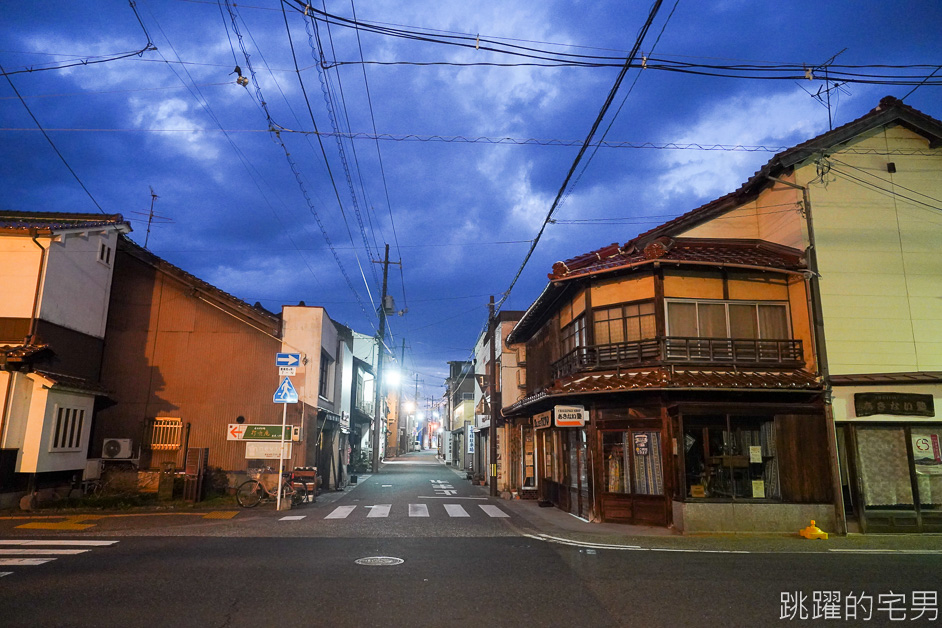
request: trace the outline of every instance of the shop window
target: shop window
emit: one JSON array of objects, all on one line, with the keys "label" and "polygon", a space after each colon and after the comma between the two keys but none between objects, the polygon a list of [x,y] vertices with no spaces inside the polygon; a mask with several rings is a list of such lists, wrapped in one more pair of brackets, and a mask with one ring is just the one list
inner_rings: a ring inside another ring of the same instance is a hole
[{"label": "shop window", "polygon": [[554,481],[558,479],[556,464],[556,450],[554,434],[551,430],[542,430],[543,446],[543,460],[542,477]]},{"label": "shop window", "polygon": [[604,485],[606,492],[626,494],[631,492],[629,468],[629,461],[627,441],[628,432],[603,432],[603,457],[605,462],[603,467],[604,477]]},{"label": "shop window", "polygon": [[912,427],[911,433],[914,467],[920,504],[924,512],[927,508],[936,509],[942,508],[942,427],[924,428]]},{"label": "shop window", "polygon": [[715,416],[711,417],[685,417],[684,422],[684,442],[687,496],[691,498],[745,499],[782,499],[775,443],[775,424],[770,417]]},{"label": "shop window", "polygon": [[668,335],[676,337],[752,339],[787,339],[791,338],[787,307],[784,303],[732,302],[701,301],[667,301],[667,312]]},{"label": "shop window", "polygon": [[594,311],[593,316],[594,321],[595,343],[601,345],[628,342],[635,342],[643,339],[654,338],[656,334],[654,307],[653,301],[635,304],[623,305]]},{"label": "shop window", "polygon": [[534,431],[531,429],[521,428],[523,431],[523,473],[524,479],[522,487],[527,488],[536,488],[535,475],[535,470]]},{"label": "shop window", "polygon": [[602,431],[603,467],[604,490],[609,493],[645,495],[663,495],[663,481],[661,451],[661,434],[657,431],[632,430],[630,431]]}]

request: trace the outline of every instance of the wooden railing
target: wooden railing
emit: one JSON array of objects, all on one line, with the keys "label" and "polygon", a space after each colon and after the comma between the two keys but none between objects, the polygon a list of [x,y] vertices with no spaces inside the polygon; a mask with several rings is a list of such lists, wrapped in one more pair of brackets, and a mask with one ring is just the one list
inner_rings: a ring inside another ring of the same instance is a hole
[{"label": "wooden railing", "polygon": [[802,341],[795,339],[736,339],[680,337],[667,337],[630,342],[578,347],[552,365],[553,378],[561,378],[579,372],[668,363],[673,364],[731,366],[770,366],[790,368],[798,368],[804,366]]}]

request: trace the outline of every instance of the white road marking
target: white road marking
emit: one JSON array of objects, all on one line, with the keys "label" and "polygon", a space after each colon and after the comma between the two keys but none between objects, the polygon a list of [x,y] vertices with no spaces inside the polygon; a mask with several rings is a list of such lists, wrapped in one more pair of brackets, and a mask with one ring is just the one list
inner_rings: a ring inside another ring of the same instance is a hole
[{"label": "white road marking", "polygon": [[351,506],[340,506],[338,507],[325,517],[325,519],[344,519],[357,507],[354,505]]},{"label": "white road marking", "polygon": [[461,505],[457,504],[444,504],[444,507],[450,517],[468,517],[470,516]]},{"label": "white road marking", "polygon": [[409,517],[429,517],[428,505],[424,504],[409,504]]},{"label": "white road marking", "polygon": [[482,510],[491,517],[509,517],[509,515],[501,510],[497,506],[491,505],[478,505]]},{"label": "white road marking", "polygon": [[912,550],[902,549],[828,549],[829,552],[858,553],[865,553],[884,554],[888,553],[911,554],[942,554],[942,550],[932,550],[916,549]]},{"label": "white road marking", "polygon": [[[639,546],[634,546],[580,542],[574,541],[567,539],[543,534],[535,535],[524,534],[523,536],[537,540],[584,548],[601,549],[607,549],[625,551],[679,552],[696,553],[737,554],[766,553],[766,552],[753,552],[741,550],[720,550],[698,549],[651,548],[643,548]],[[767,552],[769,553],[779,553],[777,552]]]},{"label": "white road marking", "polygon": [[0,566],[33,566],[40,565],[57,559],[55,558],[0,558]]},{"label": "white road marking", "polygon": [[1,577],[13,574],[15,572],[0,572],[0,577]]},{"label": "white road marking", "polygon": [[0,540],[0,545],[49,545],[62,546],[66,545],[87,546],[106,546],[118,543],[118,541],[84,540],[24,540]]},{"label": "white road marking", "polygon": [[281,518],[280,521],[296,521],[304,519],[307,515],[301,515],[299,516],[286,516]]},{"label": "white road marking", "polygon": [[422,499],[447,499],[452,500],[457,499],[480,500],[487,500],[487,497],[474,497],[452,496],[417,496],[417,498]]},{"label": "white road marking", "polygon": [[391,508],[391,504],[379,504],[373,506],[367,516],[369,518],[381,518],[388,517]]},{"label": "white road marking", "polygon": [[0,556],[5,556],[16,555],[20,556],[25,555],[71,555],[83,553],[91,551],[87,549],[23,549],[19,548],[15,549],[10,549],[0,548]]}]

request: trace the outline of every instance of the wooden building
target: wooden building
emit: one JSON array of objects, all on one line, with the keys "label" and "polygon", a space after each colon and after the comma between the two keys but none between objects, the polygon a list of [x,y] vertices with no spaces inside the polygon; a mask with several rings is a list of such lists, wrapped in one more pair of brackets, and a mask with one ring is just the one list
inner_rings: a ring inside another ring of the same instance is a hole
[{"label": "wooden building", "polygon": [[507,342],[526,344],[526,397],[502,409],[503,416],[522,429],[522,442],[535,443],[536,480],[540,498],[586,520],[672,526],[685,531],[794,531],[814,518],[826,527],[836,520],[822,386],[817,375],[808,302],[807,270],[801,251],[756,239],[724,240],[662,237],[641,248],[634,242],[615,244],[554,265],[549,284],[508,335]]},{"label": "wooden building", "polygon": [[824,405],[836,444],[839,473],[833,480],[849,530],[865,532],[942,532],[942,422],[936,409],[942,401],[942,297],[942,121],[889,96],[861,117],[775,155],[737,190],[637,237],[642,246],[664,238],[762,239],[804,251],[812,274],[810,307],[817,322],[816,337],[819,370],[829,403]]}]

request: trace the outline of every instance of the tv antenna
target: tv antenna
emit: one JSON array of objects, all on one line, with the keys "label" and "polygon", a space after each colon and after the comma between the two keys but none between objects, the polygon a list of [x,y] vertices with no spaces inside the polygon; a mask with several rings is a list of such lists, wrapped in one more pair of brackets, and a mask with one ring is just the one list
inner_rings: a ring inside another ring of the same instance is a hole
[{"label": "tv antenna", "polygon": [[827,108],[828,114],[829,130],[833,129],[831,98],[831,92],[834,91],[847,95],[851,94],[845,86],[846,82],[841,82],[837,81],[831,82],[828,76],[828,68],[834,61],[837,57],[848,49],[844,48],[823,63],[816,66],[805,68],[805,77],[809,80],[815,80],[819,78],[815,73],[823,74],[824,85],[818,88],[817,93],[812,93],[799,84],[802,89],[820,103]]}]

